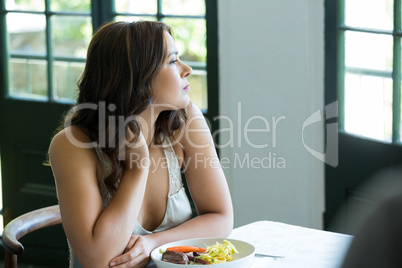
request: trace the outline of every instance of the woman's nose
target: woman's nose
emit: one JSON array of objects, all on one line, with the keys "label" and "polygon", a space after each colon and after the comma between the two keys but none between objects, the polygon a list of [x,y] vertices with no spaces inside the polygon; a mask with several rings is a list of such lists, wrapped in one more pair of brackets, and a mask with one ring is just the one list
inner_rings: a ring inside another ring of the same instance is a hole
[{"label": "woman's nose", "polygon": [[183,65],[183,70],[182,74],[183,72],[183,77],[186,78],[191,75],[192,71],[192,68],[186,64],[184,62]]}]

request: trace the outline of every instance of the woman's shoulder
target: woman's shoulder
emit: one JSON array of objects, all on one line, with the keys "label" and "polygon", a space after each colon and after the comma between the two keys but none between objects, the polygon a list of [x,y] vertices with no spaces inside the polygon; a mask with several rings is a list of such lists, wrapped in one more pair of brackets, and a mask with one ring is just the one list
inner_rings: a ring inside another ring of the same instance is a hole
[{"label": "woman's shoulder", "polygon": [[185,108],[186,114],[186,118],[185,122],[181,127],[180,129],[176,130],[170,138],[172,140],[177,141],[181,141],[186,134],[186,131],[188,131],[188,126],[192,124],[195,119],[196,121],[197,117],[201,118],[200,116],[204,117],[201,111],[198,106],[197,107],[194,103],[190,102],[188,106]]},{"label": "woman's shoulder", "polygon": [[193,117],[202,116],[203,118],[203,114],[200,108],[195,104],[191,102],[190,102],[188,106],[186,108],[188,119],[195,118]]},{"label": "woman's shoulder", "polygon": [[185,147],[194,146],[198,146],[202,144],[209,144],[210,139],[211,137],[211,133],[207,122],[202,112],[198,106],[191,102],[187,108],[187,119],[185,124],[175,135],[175,139],[180,141],[181,144]]},{"label": "woman's shoulder", "polygon": [[[52,167],[55,175],[55,179],[59,181],[64,178],[71,180],[71,174],[86,174],[87,177],[92,175],[88,174],[95,174],[98,169],[98,160],[93,144],[88,136],[79,128],[74,126],[70,126],[63,129],[54,136],[49,147],[49,163]],[[80,176],[74,176],[72,177],[80,178]]]},{"label": "woman's shoulder", "polygon": [[49,152],[50,154],[54,153],[70,151],[84,151],[90,148],[93,148],[93,143],[85,132],[76,126],[68,126],[57,133],[52,139],[49,148]]}]

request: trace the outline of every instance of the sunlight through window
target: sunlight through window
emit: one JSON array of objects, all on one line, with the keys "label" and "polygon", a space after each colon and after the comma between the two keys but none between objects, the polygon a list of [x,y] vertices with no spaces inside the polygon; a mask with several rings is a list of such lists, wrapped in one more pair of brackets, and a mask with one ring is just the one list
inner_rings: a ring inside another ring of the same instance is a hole
[{"label": "sunlight through window", "polygon": [[[343,34],[340,39],[344,61],[341,65],[344,71],[343,83],[340,87],[341,108],[344,112],[343,129],[349,133],[377,140],[388,142],[400,142],[400,112],[401,98],[396,98],[400,93],[400,84],[401,74],[393,71],[397,66],[400,72],[400,50],[400,37],[394,34],[395,30],[400,30],[400,26],[394,20],[394,12],[401,12],[394,9],[394,0],[353,0],[344,0],[344,21],[339,28]],[[396,54],[399,58],[394,58]]]}]

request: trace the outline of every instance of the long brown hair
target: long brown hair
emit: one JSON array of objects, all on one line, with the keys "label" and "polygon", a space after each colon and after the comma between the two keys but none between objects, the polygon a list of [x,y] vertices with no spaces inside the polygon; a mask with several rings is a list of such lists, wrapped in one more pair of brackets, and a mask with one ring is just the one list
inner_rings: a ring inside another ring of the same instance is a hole
[{"label": "long brown hair", "polygon": [[[111,22],[101,27],[94,35],[88,49],[85,69],[78,83],[79,93],[76,105],[91,103],[99,104],[101,102],[104,107],[113,107],[113,109],[105,109],[105,126],[101,128],[99,124],[99,111],[92,109],[78,109],[71,118],[64,118],[71,121],[71,125],[76,125],[88,135],[92,141],[99,143],[99,136],[103,137],[106,144],[100,148],[112,160],[112,173],[105,178],[105,184],[112,193],[116,192],[118,182],[125,169],[124,161],[119,160],[119,142],[122,135],[126,136],[129,130],[136,136],[132,141],[136,141],[140,132],[140,123],[136,120],[129,120],[123,131],[110,120],[117,123],[117,117],[122,116],[128,118],[139,114],[148,108],[152,101],[151,88],[151,82],[160,71],[167,56],[167,44],[164,32],[166,31],[173,36],[171,28],[164,23],[148,21],[140,21],[138,22]],[[155,137],[160,137],[160,133],[166,136],[172,136],[174,132],[182,127],[186,119],[186,114],[184,109],[176,111],[165,111],[160,114],[156,122]],[[161,139],[156,139],[156,143],[161,143]]]}]

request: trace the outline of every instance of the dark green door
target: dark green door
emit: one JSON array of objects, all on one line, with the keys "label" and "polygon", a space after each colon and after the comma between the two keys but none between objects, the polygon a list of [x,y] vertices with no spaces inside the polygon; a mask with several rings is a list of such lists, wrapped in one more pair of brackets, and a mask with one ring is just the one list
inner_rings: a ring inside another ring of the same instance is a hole
[{"label": "dark green door", "polygon": [[[367,216],[378,204],[398,191],[402,194],[402,175],[399,168],[402,163],[402,147],[400,146],[366,139],[342,132],[339,135],[339,164],[336,168],[328,166],[326,168],[326,229],[344,233],[355,234],[358,227]],[[396,178],[398,175],[400,179]]]},{"label": "dark green door", "polygon": [[[84,66],[86,49],[92,32],[90,1],[36,1],[17,0],[13,1],[1,1],[1,66],[0,127],[1,131],[0,138],[3,202],[3,214],[5,224],[14,218],[29,211],[58,203],[53,176],[50,167],[45,165],[49,143],[54,132],[60,123],[63,114],[73,103],[76,92],[76,81]],[[61,225],[32,233],[21,239],[26,251],[19,259],[20,262],[58,267],[68,267],[68,250],[66,238]]]},{"label": "dark green door", "polygon": [[[1,136],[0,140],[1,150],[3,189],[3,207],[5,223],[19,215],[41,207],[57,204],[55,185],[50,167],[42,165],[46,160],[46,155],[51,135],[58,124],[61,115],[67,107],[63,105],[2,98],[1,103]],[[65,235],[60,225],[30,234],[21,240],[26,250],[25,254],[20,257],[20,261],[29,263],[48,264],[57,264],[57,267],[67,266],[68,254]]]},{"label": "dark green door", "polygon": [[[364,2],[341,0],[325,0],[325,67],[325,85],[326,105],[338,101],[339,105],[339,138],[338,167],[326,166],[325,192],[326,198],[325,229],[354,234],[359,223],[381,202],[397,190],[402,188],[397,176],[402,178],[402,174],[389,173],[402,164],[401,123],[401,6],[401,0]],[[389,187],[391,179],[395,187]],[[370,187],[374,182],[379,183],[374,187]]]}]

